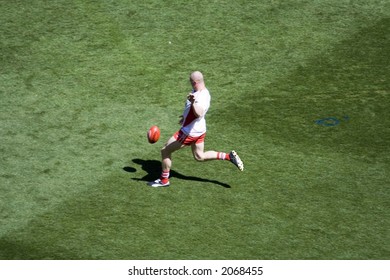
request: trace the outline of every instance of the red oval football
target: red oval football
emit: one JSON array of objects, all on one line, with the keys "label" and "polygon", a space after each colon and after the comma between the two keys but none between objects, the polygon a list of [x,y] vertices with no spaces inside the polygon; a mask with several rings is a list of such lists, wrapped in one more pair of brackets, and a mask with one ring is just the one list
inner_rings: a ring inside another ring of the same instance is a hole
[{"label": "red oval football", "polygon": [[151,127],[150,128],[148,131],[147,136],[149,143],[154,144],[152,143],[156,143],[159,139],[160,135],[160,130],[158,126],[155,125]]}]

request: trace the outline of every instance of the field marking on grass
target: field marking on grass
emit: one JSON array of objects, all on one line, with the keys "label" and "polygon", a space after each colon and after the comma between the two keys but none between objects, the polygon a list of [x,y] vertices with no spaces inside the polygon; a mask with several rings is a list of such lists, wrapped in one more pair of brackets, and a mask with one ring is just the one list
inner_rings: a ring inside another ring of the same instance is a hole
[{"label": "field marking on grass", "polygon": [[331,127],[339,125],[341,120],[348,121],[350,120],[349,116],[343,116],[343,118],[342,119],[335,117],[328,117],[316,120],[315,123],[318,125],[327,127]]}]

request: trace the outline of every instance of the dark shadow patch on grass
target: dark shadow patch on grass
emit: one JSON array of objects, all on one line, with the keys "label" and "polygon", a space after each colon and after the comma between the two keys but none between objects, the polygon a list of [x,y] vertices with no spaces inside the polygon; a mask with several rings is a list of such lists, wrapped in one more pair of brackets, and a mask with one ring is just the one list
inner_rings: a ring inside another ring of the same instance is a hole
[{"label": "dark shadow patch on grass", "polygon": [[[161,162],[156,160],[133,159],[133,162],[140,165],[142,169],[148,174],[141,178],[132,178],[132,180],[143,181],[150,182],[148,181],[153,181],[160,176],[161,168]],[[176,178],[183,180],[194,181],[200,182],[211,183],[221,186],[225,188],[231,188],[231,186],[225,183],[216,180],[212,180],[198,177],[194,176],[190,176],[184,175],[176,171],[172,170],[170,172],[170,176]],[[132,167],[126,166],[123,170],[131,173],[136,172],[136,169]]]},{"label": "dark shadow patch on grass", "polygon": [[29,253],[35,251],[31,248],[28,248],[22,245],[21,243],[17,242],[13,242],[9,240],[3,238],[1,239],[0,240],[0,246],[1,250],[0,255],[0,260],[25,260],[29,258]]},{"label": "dark shadow patch on grass", "polygon": [[127,172],[132,173],[136,172],[136,169],[135,168],[126,166],[126,167],[123,168],[123,170]]},{"label": "dark shadow patch on grass", "polygon": [[[0,238],[0,260],[52,260],[73,259],[79,259],[80,257],[75,254],[71,251],[62,248],[57,251],[50,246],[50,242],[44,245],[43,244],[42,240],[37,240],[35,233],[31,233],[29,238],[20,237],[16,240],[15,236],[11,237],[7,236]],[[84,258],[88,260],[88,257]]]}]

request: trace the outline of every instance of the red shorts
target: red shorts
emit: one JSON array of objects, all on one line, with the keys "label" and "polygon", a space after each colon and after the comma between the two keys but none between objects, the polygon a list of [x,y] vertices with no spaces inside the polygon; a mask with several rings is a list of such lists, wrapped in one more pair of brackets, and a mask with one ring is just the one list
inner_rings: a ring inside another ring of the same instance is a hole
[{"label": "red shorts", "polygon": [[188,146],[194,143],[195,144],[201,143],[204,142],[206,134],[206,133],[203,134],[197,137],[193,137],[186,134],[183,131],[179,130],[173,135],[176,140],[184,145],[186,145]]}]

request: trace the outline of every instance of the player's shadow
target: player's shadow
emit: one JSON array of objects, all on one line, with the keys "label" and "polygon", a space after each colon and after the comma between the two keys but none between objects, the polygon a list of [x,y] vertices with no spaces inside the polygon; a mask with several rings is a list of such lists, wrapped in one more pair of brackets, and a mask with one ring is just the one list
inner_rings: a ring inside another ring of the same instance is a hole
[{"label": "player's shadow", "polygon": [[[140,165],[143,170],[147,172],[145,176],[141,178],[132,178],[132,180],[149,182],[154,180],[160,176],[161,170],[161,162],[156,160],[133,159],[133,162]],[[184,180],[201,182],[212,183],[221,186],[225,188],[231,188],[231,186],[225,183],[220,182],[216,180],[211,180],[193,176],[187,176],[175,171],[171,169],[170,173],[170,177],[172,177]],[[136,172],[136,169],[132,167],[127,166],[122,169],[127,172]]]}]

